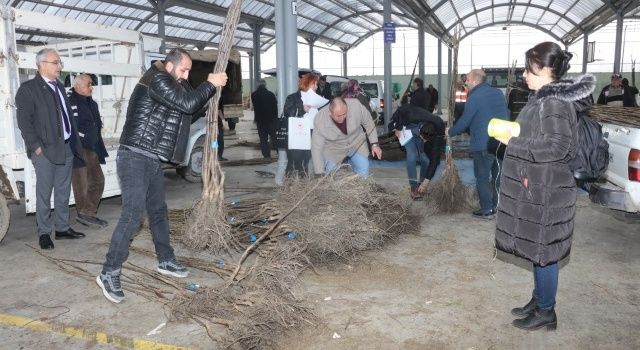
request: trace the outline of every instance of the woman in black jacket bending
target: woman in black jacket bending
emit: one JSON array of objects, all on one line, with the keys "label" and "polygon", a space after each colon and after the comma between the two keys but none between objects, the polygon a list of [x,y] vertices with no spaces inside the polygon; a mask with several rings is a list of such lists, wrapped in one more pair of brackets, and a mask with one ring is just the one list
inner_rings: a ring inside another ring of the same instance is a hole
[{"label": "woman in black jacket bending", "polygon": [[544,327],[555,330],[557,321],[554,309],[559,271],[558,262],[569,255],[574,225],[577,192],[576,183],[567,162],[576,155],[576,132],[577,120],[575,105],[582,102],[594,91],[595,79],[590,75],[581,76],[574,80],[559,80],[568,70],[572,54],[562,50],[556,43],[542,42],[526,52],[524,77],[528,86],[533,92],[528,102],[516,118],[521,128],[520,136],[497,138],[503,143],[508,145],[503,163],[496,227],[496,247],[501,250],[529,260],[533,263],[534,287],[531,300],[523,307],[512,309],[512,314],[521,318],[512,321],[515,327],[532,330]]}]

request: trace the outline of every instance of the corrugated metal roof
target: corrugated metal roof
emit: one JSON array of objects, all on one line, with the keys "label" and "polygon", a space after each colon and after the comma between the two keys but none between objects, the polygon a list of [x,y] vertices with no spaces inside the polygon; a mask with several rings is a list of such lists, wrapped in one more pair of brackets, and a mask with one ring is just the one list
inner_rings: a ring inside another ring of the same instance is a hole
[{"label": "corrugated metal roof", "polygon": [[[608,2],[597,0],[394,0],[392,6],[392,19],[398,27],[417,27],[419,21],[424,20],[427,30],[450,44],[453,30],[459,26],[463,38],[478,30],[493,25],[527,25],[548,33],[565,44],[570,44],[580,39],[585,32],[589,33],[614,20],[618,10],[626,16],[640,16],[640,0],[612,0]],[[382,0],[297,0],[299,36],[349,49],[382,28]],[[74,19],[141,31],[146,34],[157,35],[156,0],[0,0],[2,4],[37,12],[48,13]],[[216,44],[231,0],[170,0],[165,10],[165,31],[171,42],[183,41],[189,45]],[[261,28],[261,49],[265,50],[275,44],[274,0],[243,0],[241,23],[238,27],[235,44],[239,49],[252,50],[252,25]],[[22,34],[19,39],[25,41],[44,42],[58,39],[38,34]]]}]

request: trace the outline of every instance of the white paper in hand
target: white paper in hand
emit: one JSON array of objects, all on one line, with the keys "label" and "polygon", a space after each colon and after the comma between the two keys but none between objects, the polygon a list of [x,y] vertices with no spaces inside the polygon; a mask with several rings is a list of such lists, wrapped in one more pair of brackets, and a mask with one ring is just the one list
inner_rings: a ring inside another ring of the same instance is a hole
[{"label": "white paper in hand", "polygon": [[309,91],[302,91],[301,94],[301,98],[304,104],[317,109],[327,104],[329,101],[323,97],[319,95],[314,91],[311,89],[307,90]]},{"label": "white paper in hand", "polygon": [[412,130],[407,130],[406,127],[402,127],[404,128],[400,131],[399,141],[402,147],[403,146],[404,146],[412,139],[413,135],[411,131]]}]

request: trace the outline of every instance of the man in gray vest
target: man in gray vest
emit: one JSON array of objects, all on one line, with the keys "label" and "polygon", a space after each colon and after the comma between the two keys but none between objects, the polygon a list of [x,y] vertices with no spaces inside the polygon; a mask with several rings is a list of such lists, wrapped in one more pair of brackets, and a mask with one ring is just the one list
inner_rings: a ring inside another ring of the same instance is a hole
[{"label": "man in gray vest", "polygon": [[36,55],[37,74],[34,78],[23,83],[16,93],[17,122],[24,141],[28,156],[32,161],[36,174],[36,220],[40,249],[53,249],[54,245],[50,237],[52,229],[50,205],[52,190],[54,194],[55,222],[55,239],[75,239],[86,237],[83,233],[73,230],[69,224],[69,201],[71,186],[71,176],[74,156],[81,160],[81,145],[75,121],[70,117],[71,107],[64,92],[64,87],[58,79],[64,65],[55,49],[46,48],[39,51]]}]

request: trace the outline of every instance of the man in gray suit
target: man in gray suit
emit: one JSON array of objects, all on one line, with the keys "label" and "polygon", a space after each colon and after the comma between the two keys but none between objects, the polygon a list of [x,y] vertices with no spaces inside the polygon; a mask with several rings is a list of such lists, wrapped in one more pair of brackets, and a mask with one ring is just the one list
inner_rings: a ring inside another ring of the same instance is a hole
[{"label": "man in gray suit", "polygon": [[63,64],[57,52],[53,49],[46,48],[39,51],[36,56],[38,72],[34,78],[23,83],[18,90],[15,99],[17,110],[17,122],[26,146],[28,156],[31,160],[36,172],[36,213],[37,231],[41,249],[53,249],[54,245],[50,237],[52,226],[50,215],[50,199],[54,191],[55,221],[55,239],[77,239],[86,236],[72,229],[69,224],[69,200],[71,185],[71,175],[74,156],[81,158],[81,145],[75,122],[69,115],[71,108],[64,92],[64,87],[58,79]]}]

